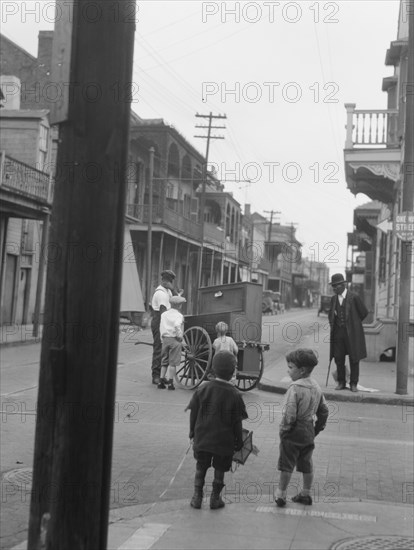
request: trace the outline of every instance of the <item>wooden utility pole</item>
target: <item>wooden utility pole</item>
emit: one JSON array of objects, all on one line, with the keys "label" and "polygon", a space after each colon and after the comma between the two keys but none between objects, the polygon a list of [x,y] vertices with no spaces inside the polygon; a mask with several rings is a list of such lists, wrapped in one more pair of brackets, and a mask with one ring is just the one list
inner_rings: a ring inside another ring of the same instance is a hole
[{"label": "wooden utility pole", "polygon": [[295,227],[299,224],[295,222],[290,222],[291,235],[290,252],[289,265],[290,263],[290,286],[291,284],[290,293],[290,302],[293,303],[293,292],[294,288],[293,281],[293,262],[298,260],[294,259],[294,254],[296,254],[294,247],[295,235]]},{"label": "wooden utility pole", "polygon": [[270,210],[272,211],[264,211],[264,213],[270,214],[270,219],[268,233],[268,239],[269,243],[271,241],[271,237],[273,220],[273,215],[276,214],[281,214],[281,212],[280,211],[276,211]]},{"label": "wooden utility pole", "polygon": [[[197,267],[197,275],[196,279],[197,283],[196,296],[195,301],[197,314],[199,309],[198,298],[198,289],[201,285],[202,275],[202,261],[204,245],[204,216],[206,197],[207,170],[209,155],[210,139],[224,139],[224,136],[211,136],[211,129],[222,129],[226,126],[212,126],[213,119],[227,119],[226,115],[213,115],[211,111],[208,115],[202,115],[197,113],[195,116],[199,118],[208,118],[209,120],[208,126],[200,125],[196,125],[196,128],[207,128],[207,135],[196,135],[193,137],[207,139],[206,148],[206,154],[204,167],[202,177],[202,188],[200,206],[201,240],[200,252]],[[221,253],[224,254],[224,249]]]},{"label": "wooden utility pole", "polygon": [[149,174],[148,197],[148,232],[147,237],[146,280],[146,306],[148,312],[151,301],[152,269],[152,228],[153,206],[153,185],[154,163],[154,158],[155,150],[152,146],[149,151],[150,154],[149,159]]},{"label": "wooden utility pole", "polygon": [[99,19],[87,18],[83,9],[86,0],[74,2],[72,12],[73,30],[71,42],[70,79],[67,88],[70,92],[67,117],[60,125],[54,204],[52,210],[50,238],[56,249],[54,261],[49,261],[46,286],[45,319],[42,338],[28,545],[28,550],[105,550],[107,541],[116,378],[126,190],[126,174],[135,22],[128,21],[123,0],[95,0]]},{"label": "wooden utility pole", "polygon": [[[402,83],[405,87],[405,132],[402,197],[401,208],[403,212],[413,212],[414,206],[414,89],[414,1],[407,2],[409,32],[408,43],[407,81]],[[403,240],[400,244],[400,267],[399,290],[398,329],[396,367],[397,371],[396,382],[396,394],[407,395],[408,375],[409,347],[410,303],[411,268],[413,249],[413,242]]]}]

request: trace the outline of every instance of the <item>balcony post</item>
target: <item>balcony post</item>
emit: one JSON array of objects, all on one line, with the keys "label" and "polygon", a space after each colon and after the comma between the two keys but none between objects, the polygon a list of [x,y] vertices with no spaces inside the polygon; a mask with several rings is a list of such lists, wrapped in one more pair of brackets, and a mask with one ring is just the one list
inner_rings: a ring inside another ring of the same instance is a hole
[{"label": "balcony post", "polygon": [[43,223],[40,254],[39,258],[38,277],[37,283],[33,323],[33,330],[32,334],[36,339],[39,335],[40,316],[42,303],[42,295],[44,283],[44,277],[47,264],[47,248],[49,241],[49,235],[50,213],[46,212],[43,219]]},{"label": "balcony post", "polygon": [[4,168],[5,161],[5,157],[6,155],[4,150],[0,152],[0,186],[4,185],[3,184]]},{"label": "balcony post", "polygon": [[214,256],[215,252],[213,247],[212,252],[211,258],[210,273],[210,283],[208,283],[212,286],[214,284],[213,279],[214,260]]},{"label": "balcony post", "polygon": [[356,105],[355,103],[346,103],[345,106],[347,112],[346,135],[345,149],[352,149],[353,147],[353,142],[352,137],[354,125],[353,127],[353,117]]}]

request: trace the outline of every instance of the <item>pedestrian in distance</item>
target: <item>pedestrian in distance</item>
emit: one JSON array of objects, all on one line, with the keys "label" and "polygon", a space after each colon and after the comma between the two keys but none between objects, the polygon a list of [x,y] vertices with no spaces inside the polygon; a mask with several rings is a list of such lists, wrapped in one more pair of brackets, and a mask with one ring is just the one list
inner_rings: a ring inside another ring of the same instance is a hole
[{"label": "pedestrian in distance", "polygon": [[248,418],[245,405],[240,393],[230,382],[236,366],[236,357],[231,351],[219,351],[213,357],[213,368],[216,378],[208,383],[197,388],[186,410],[190,409],[190,427],[189,436],[193,443],[193,452],[196,463],[196,470],[194,484],[194,493],[190,503],[193,508],[200,509],[202,504],[203,492],[207,470],[212,466],[214,470],[214,478],[212,484],[212,492],[210,498],[210,509],[218,509],[226,506],[220,494],[224,486],[224,476],[231,468],[234,451],[240,450],[243,446],[242,431],[242,421]]},{"label": "pedestrian in distance", "polygon": [[[289,375],[292,381],[286,393],[282,413],[282,417],[279,429],[280,441],[278,468],[280,472],[279,485],[275,501],[278,508],[286,505],[287,490],[294,468],[303,475],[303,489],[291,499],[294,502],[312,506],[311,492],[313,480],[313,466],[312,455],[315,447],[314,440],[317,434],[325,428],[329,413],[327,405],[321,389],[317,382],[310,376],[318,361],[314,350],[302,348],[291,352],[286,355]],[[316,422],[313,421],[316,415]]]},{"label": "pedestrian in distance", "polygon": [[335,294],[331,299],[328,316],[330,325],[330,360],[334,358],[337,368],[337,383],[336,390],[342,390],[346,388],[346,376],[345,361],[347,354],[349,358],[350,374],[350,389],[353,393],[358,391],[357,387],[359,379],[359,361],[367,356],[364,331],[362,322],[368,314],[368,310],[359,296],[355,293],[347,289],[347,284],[342,274],[333,274],[330,283]]},{"label": "pedestrian in distance", "polygon": [[151,370],[152,370],[152,383],[157,385],[160,381],[161,366],[162,358],[162,345],[160,333],[160,328],[161,314],[171,308],[169,299],[174,294],[172,293],[174,282],[176,276],[174,272],[170,270],[165,270],[161,272],[161,282],[154,292],[151,301],[151,305],[150,309],[152,317],[151,322],[151,329],[153,337],[153,350]]},{"label": "pedestrian in distance", "polygon": [[171,308],[161,313],[160,330],[162,345],[162,362],[160,374],[160,381],[157,386],[160,389],[164,389],[168,386],[168,390],[175,390],[174,381],[176,377],[176,367],[180,366],[184,327],[184,317],[181,312],[182,306],[187,301],[182,295],[169,297]]}]

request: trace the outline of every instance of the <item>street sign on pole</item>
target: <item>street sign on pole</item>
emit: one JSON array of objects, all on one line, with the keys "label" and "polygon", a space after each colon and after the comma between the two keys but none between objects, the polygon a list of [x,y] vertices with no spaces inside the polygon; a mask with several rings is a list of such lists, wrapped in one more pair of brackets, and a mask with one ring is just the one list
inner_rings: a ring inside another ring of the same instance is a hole
[{"label": "street sign on pole", "polygon": [[414,241],[414,212],[409,212],[408,211],[397,214],[394,227],[395,233],[398,238],[403,241]]}]

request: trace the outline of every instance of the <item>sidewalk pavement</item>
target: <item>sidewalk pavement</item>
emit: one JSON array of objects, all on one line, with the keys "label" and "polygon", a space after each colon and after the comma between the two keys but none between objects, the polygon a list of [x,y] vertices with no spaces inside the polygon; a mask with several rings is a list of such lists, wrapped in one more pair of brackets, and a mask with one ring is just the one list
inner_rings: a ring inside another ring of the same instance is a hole
[{"label": "sidewalk pavement", "polygon": [[[175,500],[112,510],[110,514],[107,550],[114,550],[217,549],[322,550],[349,550],[362,549],[367,550],[412,549],[414,540],[413,531],[414,518],[412,506],[374,501],[346,501],[316,504],[308,506],[288,502],[286,508],[277,508],[273,502],[228,502],[222,510],[210,510],[208,499],[204,498],[202,510],[195,510],[190,507],[188,500]],[[26,550],[26,543],[21,543],[11,550]]]},{"label": "sidewalk pavement", "polygon": [[[328,401],[350,401],[364,403],[376,403],[392,405],[413,405],[414,391],[414,338],[410,338],[409,358],[407,384],[407,395],[396,394],[397,369],[396,362],[374,362],[360,361],[360,373],[357,393],[353,393],[348,389],[339,391],[335,390],[336,382],[332,375],[337,370],[333,359],[331,363],[329,378],[327,378],[329,362],[329,343],[313,341],[313,336],[308,335],[303,338],[300,344],[292,346],[292,350],[302,346],[317,350],[319,361],[312,374],[323,390],[325,397]],[[291,381],[287,374],[287,367],[285,357],[282,357],[273,364],[266,364],[266,351],[264,356],[265,364],[265,371],[258,385],[260,390],[284,394]]]}]

